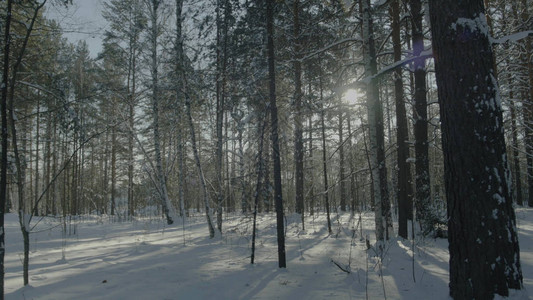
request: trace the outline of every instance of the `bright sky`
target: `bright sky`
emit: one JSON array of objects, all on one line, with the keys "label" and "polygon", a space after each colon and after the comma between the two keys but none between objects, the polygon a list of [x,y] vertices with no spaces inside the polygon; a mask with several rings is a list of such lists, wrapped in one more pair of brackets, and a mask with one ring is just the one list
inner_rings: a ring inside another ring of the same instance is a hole
[{"label": "bright sky", "polygon": [[73,0],[71,5],[66,8],[55,4],[48,4],[46,14],[48,18],[56,19],[65,31],[64,35],[71,43],[76,43],[80,40],[86,40],[93,58],[102,50],[102,39],[105,29],[106,23],[101,14],[104,0]]}]

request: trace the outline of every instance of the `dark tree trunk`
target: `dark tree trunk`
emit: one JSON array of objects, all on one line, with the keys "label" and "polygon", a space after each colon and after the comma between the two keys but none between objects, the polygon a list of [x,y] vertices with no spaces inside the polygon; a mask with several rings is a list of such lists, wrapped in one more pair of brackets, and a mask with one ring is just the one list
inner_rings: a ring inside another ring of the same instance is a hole
[{"label": "dark tree trunk", "polygon": [[111,194],[110,199],[111,211],[111,215],[115,215],[116,203],[116,184],[117,178],[116,174],[117,169],[116,165],[117,157],[117,144],[116,127],[116,123],[114,120],[111,130]]},{"label": "dark tree trunk", "polygon": [[278,132],[278,117],[276,99],[275,66],[274,41],[274,8],[275,4],[274,0],[267,0],[266,5],[267,46],[268,66],[269,82],[270,111],[271,115],[271,126],[272,144],[274,168],[274,184],[275,202],[277,221],[278,262],[280,268],[286,268],[285,238],[284,234],[283,209],[282,193],[281,174],[280,151]]},{"label": "dark tree trunk", "polygon": [[340,192],[340,210],[344,212],[346,211],[346,198],[345,175],[345,165],[344,167],[345,162],[344,147],[343,148],[344,143],[343,132],[343,110],[341,109],[339,113],[339,122],[338,126],[339,136],[339,158],[340,166],[339,164]]},{"label": "dark tree trunk", "polygon": [[[398,166],[397,173],[398,187],[397,191],[398,203],[398,235],[403,238],[408,239],[408,220],[412,218],[412,190],[410,165],[407,161],[409,157],[409,145],[408,124],[406,114],[406,110],[404,102],[404,96],[402,74],[402,68],[397,68],[394,73],[395,101],[397,128],[397,162]],[[400,11],[399,0],[395,0],[391,3],[392,25],[392,36],[394,49],[394,61],[401,61],[400,19]]]},{"label": "dark tree trunk", "polygon": [[310,215],[314,215],[315,199],[315,181],[314,177],[315,172],[313,154],[313,126],[312,119],[313,117],[311,113],[308,118],[308,126],[307,131],[308,129],[309,152],[309,166],[310,172],[308,173],[309,183],[310,192],[309,193],[309,211]]},{"label": "dark tree trunk", "polygon": [[533,117],[533,104],[528,98],[528,93],[524,91],[522,93],[524,101],[523,100],[523,105],[524,131],[525,136],[524,140],[526,156],[526,168],[528,197],[527,201],[529,207],[533,207],[533,130],[531,129]]},{"label": "dark tree trunk", "polygon": [[185,211],[184,186],[185,176],[183,134],[183,110],[182,110],[184,101],[183,84],[185,74],[184,67],[184,63],[183,42],[184,38],[182,32],[182,25],[184,20],[183,13],[183,0],[176,0],[176,50],[176,78],[177,76],[176,84],[176,110],[178,127],[177,132],[177,140],[178,162],[179,173],[178,184],[178,197],[180,208],[180,214],[183,224],[187,215]]},{"label": "dark tree trunk", "polygon": [[373,189],[376,203],[375,208],[376,234],[377,240],[381,241],[389,238],[392,231],[392,222],[388,192],[388,187],[384,143],[384,133],[383,110],[379,97],[379,89],[377,79],[373,76],[377,74],[377,66],[375,44],[373,30],[373,23],[370,0],[362,0],[362,13],[364,40],[363,45],[365,60],[365,75],[369,80],[367,87],[367,102],[370,152],[371,170],[373,174]]},{"label": "dark tree trunk", "polygon": [[[47,118],[47,125],[45,139],[46,140],[45,145],[45,151],[44,156],[46,160],[44,166],[45,164],[45,169],[43,183],[43,188],[50,183],[51,175],[52,154],[51,152],[52,138],[53,140],[52,133],[52,116],[49,115]],[[53,188],[50,188],[50,191],[46,193],[45,197],[44,212],[45,215],[49,215],[51,213],[50,208],[50,195],[53,195]]]},{"label": "dark tree trunk", "polygon": [[328,181],[327,164],[327,151],[326,144],[325,121],[325,109],[323,104],[324,102],[323,91],[322,70],[323,69],[319,68],[319,80],[320,98],[320,102],[322,106],[320,114],[321,127],[322,139],[322,160],[324,183],[324,197],[326,212],[328,231],[329,234],[332,234],[330,214],[329,191]]},{"label": "dark tree trunk", "polygon": [[[525,114],[524,121],[527,125],[525,126],[526,130],[526,146],[527,164],[528,186],[528,206],[533,208],[533,133],[531,127],[533,123],[533,62],[532,58],[533,52],[533,43],[530,38],[524,41],[526,50],[523,54],[527,70],[528,76],[529,88],[523,92],[526,94],[524,105]],[[521,0],[521,11],[522,9],[521,18],[522,26],[527,26],[530,19],[530,15],[528,11],[528,5],[526,0]]]},{"label": "dark tree trunk", "polygon": [[[265,163],[265,171],[263,188],[264,200],[267,214],[272,210],[273,199],[272,190],[271,173],[270,169],[271,165],[271,158],[274,156],[269,152],[272,151],[271,142],[272,142],[270,138],[265,139],[265,144],[266,154],[264,155]],[[267,119],[269,113],[267,110]]]},{"label": "dark tree trunk", "polygon": [[448,216],[450,264],[450,295],[455,299],[492,299],[495,294],[508,297],[509,289],[522,289],[522,276],[519,258],[520,254],[512,198],[503,128],[503,122],[499,92],[493,68],[493,55],[486,28],[487,27],[482,0],[470,1],[439,1],[433,0],[429,3],[433,45],[442,127],[442,136]]},{"label": "dark tree trunk", "polygon": [[4,38],[3,74],[1,88],[1,101],[0,105],[1,113],[1,139],[0,179],[0,277],[0,295],[3,300],[4,296],[4,271],[5,241],[4,218],[4,213],[6,212],[7,192],[7,168],[8,134],[7,111],[7,94],[9,71],[9,57],[11,40],[10,37],[10,32],[12,5],[12,0],[7,0],[6,15],[4,26],[5,31]]},{"label": "dark tree trunk", "polygon": [[[36,131],[35,138],[36,138],[35,145],[35,171],[34,202],[36,207],[38,207],[37,205],[39,197],[39,176],[40,178],[39,169],[39,165],[40,161],[39,156],[40,126],[40,118],[41,120],[40,111],[40,98],[38,98],[37,101],[36,127],[35,130]],[[39,213],[39,211],[37,208],[35,212],[36,217]]]},{"label": "dark tree trunk", "polygon": [[[426,232],[430,231],[432,226],[429,206],[431,201],[430,186],[429,163],[428,132],[427,100],[426,95],[426,83],[425,58],[419,58],[414,61],[414,122],[415,154],[416,160],[415,164],[416,200],[416,206],[417,218],[423,226],[422,230]],[[420,0],[410,0],[410,6],[412,17],[411,27],[412,31],[413,52],[413,56],[419,56],[424,48],[422,21],[422,9]]]},{"label": "dark tree trunk", "polygon": [[325,123],[325,113],[324,108],[322,108],[321,115],[322,144],[323,151],[322,160],[323,167],[324,185],[324,196],[327,220],[328,231],[330,235],[332,233],[330,215],[329,191],[328,181],[327,166],[327,150],[326,146]]},{"label": "dark tree trunk", "polygon": [[295,133],[294,148],[295,178],[295,195],[296,213],[302,214],[302,222],[303,224],[304,204],[304,163],[303,140],[302,92],[301,71],[300,52],[301,50],[300,39],[299,0],[295,0],[293,3],[293,27],[294,41],[293,43],[295,59],[293,64],[294,70],[294,80],[295,84],[294,99],[294,111]]},{"label": "dark tree trunk", "polygon": [[128,89],[130,89],[128,94],[129,100],[128,107],[129,113],[128,118],[129,130],[131,131],[128,137],[128,168],[127,172],[128,180],[128,214],[131,219],[135,214],[134,195],[134,127],[135,113],[136,91],[136,53],[135,49],[137,42],[136,37],[132,37],[130,40],[130,52],[131,50],[129,71],[128,80],[132,82],[130,87],[130,82],[128,82]]},{"label": "dark tree trunk", "polygon": [[522,186],[519,156],[519,150],[517,126],[517,119],[516,108],[514,104],[513,94],[514,95],[512,88],[510,90],[510,100],[509,107],[510,105],[511,124],[512,146],[513,164],[514,170],[514,174],[513,178],[515,185],[516,201],[518,205],[522,206],[523,204]]},{"label": "dark tree trunk", "polygon": [[227,12],[228,0],[218,0],[216,11],[217,33],[216,57],[217,61],[216,86],[216,156],[215,160],[216,164],[216,186],[217,206],[216,210],[217,216],[217,228],[222,234],[222,205],[224,200],[223,179],[223,129],[224,111],[226,92],[226,73],[227,51]]},{"label": "dark tree trunk", "polygon": [[347,117],[347,125],[349,137],[348,136],[349,146],[349,156],[350,178],[350,188],[351,202],[350,207],[351,205],[351,210],[352,216],[357,211],[359,211],[358,194],[356,173],[355,166],[355,160],[353,140],[352,141],[353,134],[351,126],[351,122],[350,111]]},{"label": "dark tree trunk", "polygon": [[257,160],[257,165],[256,170],[257,176],[256,187],[254,197],[253,222],[252,241],[251,264],[254,264],[255,254],[256,229],[258,207],[261,191],[261,187],[262,177],[264,172],[264,168],[263,166],[264,162],[263,157],[263,145],[265,128],[266,123],[264,120],[263,123],[258,125],[259,137],[259,142]]}]

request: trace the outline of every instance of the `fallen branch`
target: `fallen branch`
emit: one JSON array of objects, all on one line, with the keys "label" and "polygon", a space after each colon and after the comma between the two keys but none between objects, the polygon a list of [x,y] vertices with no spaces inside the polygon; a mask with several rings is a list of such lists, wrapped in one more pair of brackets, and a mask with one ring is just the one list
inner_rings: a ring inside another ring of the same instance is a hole
[{"label": "fallen branch", "polygon": [[352,273],[351,272],[350,267],[348,266],[343,267],[342,265],[335,261],[336,260],[331,259],[331,262],[335,264],[339,269],[348,274]]}]

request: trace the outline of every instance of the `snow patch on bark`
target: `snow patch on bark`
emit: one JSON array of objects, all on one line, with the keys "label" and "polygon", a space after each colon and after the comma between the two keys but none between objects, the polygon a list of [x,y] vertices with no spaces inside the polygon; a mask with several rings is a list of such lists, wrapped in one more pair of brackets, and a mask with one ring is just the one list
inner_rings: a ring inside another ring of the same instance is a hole
[{"label": "snow patch on bark", "polygon": [[458,18],[456,22],[452,23],[450,26],[453,31],[458,31],[458,28],[468,29],[471,32],[478,32],[486,36],[491,40],[490,33],[489,26],[488,26],[485,14],[481,13],[475,18]]}]

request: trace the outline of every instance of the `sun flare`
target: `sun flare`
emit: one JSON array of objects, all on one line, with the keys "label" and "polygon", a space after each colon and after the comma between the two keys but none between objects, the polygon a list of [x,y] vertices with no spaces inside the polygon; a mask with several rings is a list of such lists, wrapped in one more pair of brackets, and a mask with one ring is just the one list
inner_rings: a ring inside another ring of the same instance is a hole
[{"label": "sun flare", "polygon": [[359,100],[360,96],[359,92],[357,90],[353,89],[349,89],[343,94],[343,98],[344,102],[351,104],[354,104]]}]

